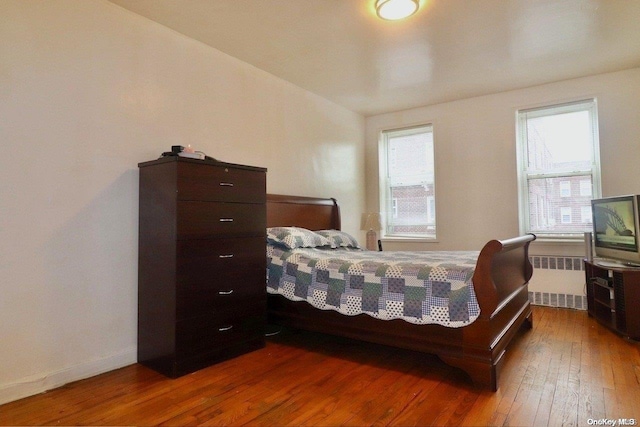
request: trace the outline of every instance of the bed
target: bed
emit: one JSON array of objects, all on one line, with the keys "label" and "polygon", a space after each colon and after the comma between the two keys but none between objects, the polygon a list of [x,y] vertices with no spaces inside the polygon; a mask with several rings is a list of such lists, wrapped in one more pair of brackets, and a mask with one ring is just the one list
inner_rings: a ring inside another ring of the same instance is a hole
[{"label": "bed", "polygon": [[[418,314],[410,310],[400,311],[389,309],[385,316],[370,313],[354,314],[348,304],[340,306],[336,296],[327,291],[323,301],[313,305],[303,299],[301,293],[293,300],[275,291],[275,280],[268,267],[267,285],[269,322],[296,329],[313,331],[433,354],[448,364],[464,370],[477,386],[497,391],[500,369],[507,346],[521,327],[532,328],[532,314],[528,296],[528,282],[534,272],[528,256],[529,243],[536,238],[533,234],[505,240],[490,240],[477,254],[465,253],[467,265],[471,256],[476,265],[455,267],[447,261],[443,266],[472,272],[468,278],[472,285],[472,295],[466,295],[466,312],[468,319],[464,318],[465,309],[458,310],[452,325],[450,319],[437,323],[424,324],[417,315],[413,322],[404,315]],[[267,227],[299,227],[310,230],[341,230],[341,224],[339,207],[335,199],[329,199],[269,194],[267,198]],[[274,259],[302,260],[301,265],[310,264],[305,257],[312,256],[306,248],[304,254],[289,258],[290,254],[277,253],[274,258],[273,248],[266,250]],[[345,250],[347,256],[368,257],[393,254],[370,252],[366,254]],[[384,272],[378,276],[397,277],[394,272]],[[386,277],[384,286],[391,286],[393,281]],[[347,275],[347,270],[338,266],[339,270]],[[416,270],[416,279],[420,279],[420,272]],[[292,287],[288,292],[297,293]],[[362,262],[385,262],[372,260]],[[362,297],[362,308],[366,306]],[[343,302],[349,299],[343,295]]]}]

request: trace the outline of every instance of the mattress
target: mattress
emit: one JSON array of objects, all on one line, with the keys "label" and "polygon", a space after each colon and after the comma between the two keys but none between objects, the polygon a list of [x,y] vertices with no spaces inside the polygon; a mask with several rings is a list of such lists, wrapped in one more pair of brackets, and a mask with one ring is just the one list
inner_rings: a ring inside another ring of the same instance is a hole
[{"label": "mattress", "polygon": [[378,252],[349,248],[299,248],[291,249],[267,243],[267,293],[279,294],[293,301],[304,301],[321,310],[334,310],[345,315],[352,316],[364,314],[382,320],[400,319],[415,324],[436,324],[453,328],[463,327],[476,320],[480,312],[473,286],[472,279],[479,252],[475,251],[460,251]]}]

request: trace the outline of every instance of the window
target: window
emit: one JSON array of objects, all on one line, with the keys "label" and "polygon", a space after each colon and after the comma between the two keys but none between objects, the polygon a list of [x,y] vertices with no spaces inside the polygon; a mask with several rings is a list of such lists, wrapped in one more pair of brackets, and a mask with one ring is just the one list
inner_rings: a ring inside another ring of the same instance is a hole
[{"label": "window", "polygon": [[592,224],[592,211],[591,206],[582,206],[581,209],[581,221],[584,223],[588,224]]},{"label": "window", "polygon": [[581,180],[580,183],[580,196],[584,196],[589,197],[592,195],[592,185],[590,180]]},{"label": "window", "polygon": [[[586,214],[592,198],[600,197],[600,174],[596,100],[587,100],[578,102],[520,111],[517,113],[520,226],[523,233],[533,233],[550,238],[583,238],[582,233],[591,230],[591,217]],[[580,215],[572,215],[571,212],[580,212]]]},{"label": "window", "polygon": [[383,131],[380,140],[380,200],[383,224],[383,237],[410,237],[435,238],[436,234],[433,131],[431,124],[402,129]]}]

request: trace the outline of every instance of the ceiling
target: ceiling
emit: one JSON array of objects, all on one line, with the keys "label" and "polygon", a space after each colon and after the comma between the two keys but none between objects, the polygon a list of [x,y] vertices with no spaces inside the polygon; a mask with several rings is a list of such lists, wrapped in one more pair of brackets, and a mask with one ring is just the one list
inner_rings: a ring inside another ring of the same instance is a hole
[{"label": "ceiling", "polygon": [[420,0],[420,11],[403,21],[384,21],[376,17],[372,0],[109,0],[114,3],[150,19],[365,116],[526,87],[561,80],[631,68],[640,67],[640,0]]}]

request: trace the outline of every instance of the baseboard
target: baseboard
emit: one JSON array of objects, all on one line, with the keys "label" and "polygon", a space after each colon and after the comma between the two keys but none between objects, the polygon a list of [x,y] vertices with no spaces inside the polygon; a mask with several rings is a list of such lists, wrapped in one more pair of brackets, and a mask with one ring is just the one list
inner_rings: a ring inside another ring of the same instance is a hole
[{"label": "baseboard", "polygon": [[582,295],[563,294],[544,292],[539,292],[529,291],[529,300],[532,305],[536,305],[554,307],[570,308],[580,310],[587,310],[587,297]]},{"label": "baseboard", "polygon": [[13,383],[0,385],[0,404],[6,403],[53,389],[71,382],[91,377],[106,372],[136,363],[137,359],[137,351],[135,347],[104,358],[97,359],[77,365],[65,368],[57,371],[41,373],[23,378]]}]

